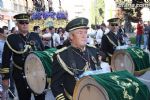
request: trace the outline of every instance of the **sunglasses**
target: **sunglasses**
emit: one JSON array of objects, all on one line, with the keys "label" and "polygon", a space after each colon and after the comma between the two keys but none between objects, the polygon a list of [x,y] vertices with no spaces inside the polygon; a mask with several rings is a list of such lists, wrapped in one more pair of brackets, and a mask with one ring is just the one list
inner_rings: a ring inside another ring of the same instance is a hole
[{"label": "sunglasses", "polygon": [[29,24],[29,22],[27,21],[20,21],[17,23],[22,24]]},{"label": "sunglasses", "polygon": [[118,24],[111,24],[111,26],[118,26]]}]

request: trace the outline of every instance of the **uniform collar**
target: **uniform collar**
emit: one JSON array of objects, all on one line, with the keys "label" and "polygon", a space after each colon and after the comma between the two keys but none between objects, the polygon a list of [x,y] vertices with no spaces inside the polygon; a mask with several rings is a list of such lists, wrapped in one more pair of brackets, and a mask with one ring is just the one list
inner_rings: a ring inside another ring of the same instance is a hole
[{"label": "uniform collar", "polygon": [[79,48],[78,48],[71,46],[71,48],[77,52],[85,52],[86,51],[86,47],[85,46],[84,50],[82,50]]}]

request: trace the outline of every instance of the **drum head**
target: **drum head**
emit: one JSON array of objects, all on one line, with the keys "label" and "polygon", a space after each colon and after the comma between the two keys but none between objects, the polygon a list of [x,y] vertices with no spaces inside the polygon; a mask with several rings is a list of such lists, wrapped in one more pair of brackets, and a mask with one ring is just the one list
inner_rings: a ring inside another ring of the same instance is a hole
[{"label": "drum head", "polygon": [[73,96],[73,100],[109,100],[108,94],[107,93],[105,89],[92,78],[90,77],[85,77],[83,78],[77,82],[76,86],[75,87]]},{"label": "drum head", "polygon": [[31,54],[28,55],[25,62],[25,67],[24,69],[27,82],[31,90],[36,94],[40,94],[44,91],[46,84],[46,77],[45,70],[41,61],[36,55],[31,53]]},{"label": "drum head", "polygon": [[119,50],[115,52],[114,53],[111,59],[111,66],[113,71],[126,70],[133,74],[134,72],[134,67],[135,69],[134,65],[135,66],[133,61],[129,53],[124,50]]}]

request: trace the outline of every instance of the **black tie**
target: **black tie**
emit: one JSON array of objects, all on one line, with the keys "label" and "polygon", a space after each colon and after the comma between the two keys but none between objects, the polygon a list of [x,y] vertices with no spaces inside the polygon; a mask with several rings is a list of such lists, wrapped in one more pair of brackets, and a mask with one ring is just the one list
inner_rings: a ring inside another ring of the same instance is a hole
[{"label": "black tie", "polygon": [[52,36],[51,39],[51,47],[54,47],[53,38]]}]

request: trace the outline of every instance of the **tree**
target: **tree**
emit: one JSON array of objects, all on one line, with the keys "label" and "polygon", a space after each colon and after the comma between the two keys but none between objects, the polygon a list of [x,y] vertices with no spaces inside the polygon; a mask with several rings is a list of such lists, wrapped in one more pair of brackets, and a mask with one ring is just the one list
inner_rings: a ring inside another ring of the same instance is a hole
[{"label": "tree", "polygon": [[144,0],[115,0],[117,4],[124,4],[120,7],[121,9],[124,13],[124,17],[125,23],[124,24],[125,30],[127,33],[131,33],[132,31],[131,27],[132,28],[131,22],[137,23],[140,19],[141,21],[141,17],[142,13],[141,15],[141,9],[144,7],[140,6],[138,6],[145,3]]}]

